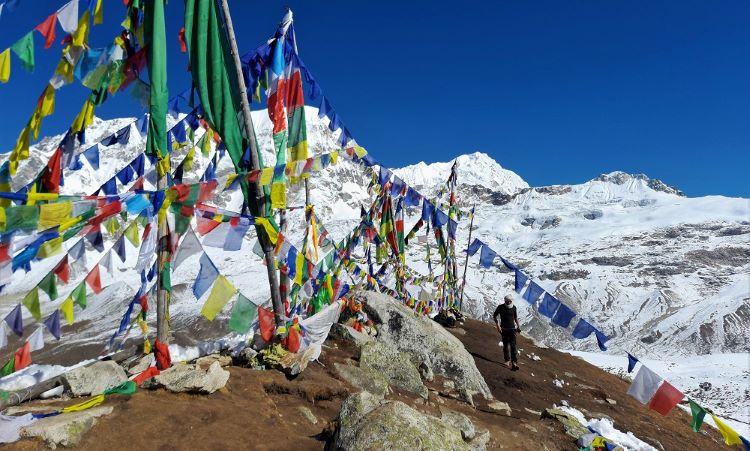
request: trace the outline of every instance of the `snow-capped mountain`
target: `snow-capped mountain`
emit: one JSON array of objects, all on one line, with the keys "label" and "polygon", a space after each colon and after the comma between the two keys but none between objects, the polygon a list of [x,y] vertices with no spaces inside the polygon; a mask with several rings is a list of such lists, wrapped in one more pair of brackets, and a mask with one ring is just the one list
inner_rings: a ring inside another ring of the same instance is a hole
[{"label": "snow-capped mountain", "polygon": [[[481,239],[611,337],[610,348],[649,355],[724,352],[746,352],[750,344],[750,205],[748,200],[718,196],[687,198],[677,189],[643,175],[632,175],[620,172],[601,175],[583,184],[530,187],[520,176],[500,166],[485,153],[458,156],[458,202],[464,211],[476,204],[476,216],[473,237]],[[311,195],[316,211],[334,239],[341,239],[356,225],[360,208],[372,200],[366,189],[372,175],[343,158],[336,164],[310,178]],[[475,255],[468,263],[465,309],[476,317],[488,319],[497,302],[513,288],[513,275],[497,263],[492,269],[482,269]],[[130,144],[102,147],[100,168],[95,172],[84,158],[80,171],[65,170],[64,193],[90,194],[141,151],[145,142],[133,127]],[[525,331],[541,342],[558,348],[594,350],[593,340],[574,340],[568,331],[553,326],[518,297]],[[453,162],[420,163],[393,171],[402,179],[432,199],[447,179]],[[227,261],[226,271],[234,272],[231,261],[242,261],[253,276],[240,281],[259,303],[268,296],[263,267],[251,252],[254,234],[250,234],[242,251],[236,255],[216,254],[217,261]],[[320,120],[315,109],[307,108],[308,141],[313,155],[337,149],[336,134],[329,131],[327,119]],[[32,148],[31,158],[22,164],[13,186],[22,187],[56,147],[61,136],[45,138]],[[266,165],[274,164],[270,122],[265,111],[255,111],[252,116]],[[39,279],[29,275],[5,288],[2,310],[6,310]],[[135,120],[116,119],[107,121],[97,120],[87,133],[91,143]],[[414,241],[408,248],[410,266],[427,275],[425,244]],[[298,245],[301,241],[303,214],[298,210],[289,213],[289,238]],[[194,169],[185,175],[185,182],[197,181],[210,160],[196,152]],[[468,220],[462,220],[458,229],[457,248],[461,267],[468,236]],[[218,205],[236,209],[241,198],[236,191],[221,193]],[[302,184],[291,188],[290,205],[304,204]],[[224,157],[216,170],[219,179],[233,169],[229,157]],[[198,268],[182,269],[174,278],[187,284]],[[419,209],[407,209],[406,230],[418,220]],[[183,311],[186,315],[197,314],[199,307],[195,299]],[[175,152],[173,166],[179,162],[187,149]],[[433,268],[438,275],[441,271],[433,251]],[[112,308],[113,313],[123,311],[119,305]],[[369,149],[376,158],[378,149]]]}]

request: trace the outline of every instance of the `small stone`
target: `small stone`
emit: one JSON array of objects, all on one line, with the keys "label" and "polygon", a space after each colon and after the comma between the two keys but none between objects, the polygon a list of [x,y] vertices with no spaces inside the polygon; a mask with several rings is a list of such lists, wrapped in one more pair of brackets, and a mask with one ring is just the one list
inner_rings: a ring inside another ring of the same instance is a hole
[{"label": "small stone", "polygon": [[616,405],[617,404],[616,400],[610,398],[606,398],[605,401],[610,404],[612,405]]},{"label": "small stone", "polygon": [[223,355],[217,354],[211,354],[197,359],[196,364],[203,368],[208,368],[213,362],[218,362],[221,367],[225,367],[231,365],[232,361],[231,357]]},{"label": "small stone", "polygon": [[448,390],[455,390],[455,385],[454,381],[450,380],[445,380],[443,383],[443,387]]},{"label": "small stone", "polygon": [[537,416],[541,416],[542,414],[541,412],[531,409],[528,408],[524,408],[525,411],[529,413]]},{"label": "small stone", "polygon": [[309,422],[313,425],[318,423],[318,420],[316,416],[312,413],[310,409],[304,406],[299,406],[298,409]]},{"label": "small stone", "polygon": [[96,422],[98,417],[110,414],[113,410],[113,406],[100,406],[78,412],[73,412],[41,419],[30,425],[20,429],[19,436],[26,438],[37,437],[45,441],[50,448],[54,448],[59,445],[66,447],[73,447],[79,444],[84,434],[90,430]]},{"label": "small stone", "polygon": [[524,423],[523,426],[527,429],[532,432],[537,433],[538,431],[536,428],[531,425],[527,423]]},{"label": "small stone", "polygon": [[512,412],[511,407],[507,403],[499,401],[493,401],[487,404],[489,409],[496,413],[500,413],[506,416],[511,416]]},{"label": "small stone", "polygon": [[482,451],[486,450],[491,437],[489,431],[485,429],[481,429],[476,432],[475,437],[468,443],[472,451]]},{"label": "small stone", "polygon": [[161,386],[173,392],[194,392],[210,394],[224,387],[228,381],[230,373],[226,370],[222,369],[218,361],[214,361],[207,370],[203,370],[199,366],[192,364],[179,364],[161,372],[160,374],[154,377],[154,381]]},{"label": "small stone", "polygon": [[109,360],[96,362],[89,366],[77,368],[65,374],[62,379],[64,384],[74,397],[98,394],[109,388],[114,387],[128,380],[126,373],[116,362]]},{"label": "small stone", "polygon": [[565,371],[567,372],[564,372],[564,375],[569,378],[575,378],[577,377],[575,373],[569,372]]}]

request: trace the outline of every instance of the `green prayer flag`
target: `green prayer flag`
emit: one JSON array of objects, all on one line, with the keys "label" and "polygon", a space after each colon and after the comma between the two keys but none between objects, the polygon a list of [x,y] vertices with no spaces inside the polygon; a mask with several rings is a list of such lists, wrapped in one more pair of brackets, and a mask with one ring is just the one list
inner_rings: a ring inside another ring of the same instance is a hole
[{"label": "green prayer flag", "polygon": [[704,420],[707,411],[691,399],[689,399],[689,403],[692,415],[692,419],[691,426],[694,432],[699,432],[701,426]]},{"label": "green prayer flag", "polygon": [[33,71],[35,66],[34,49],[33,30],[28,32],[25,36],[14,43],[10,48],[18,57],[21,61],[24,68],[29,71]]},{"label": "green prayer flag", "polygon": [[[247,136],[243,135],[243,125],[238,120],[241,116],[239,86],[228,43],[217,2],[200,0],[185,0],[185,36],[194,84],[199,96],[204,116],[211,127],[219,133],[238,173],[249,169],[242,166],[243,154],[248,145]],[[257,216],[267,216],[267,212],[260,210],[262,206],[270,207],[269,203],[263,201],[260,205],[250,201],[247,180],[241,180],[241,186],[245,200],[250,205],[252,213]],[[261,155],[259,151],[258,156],[260,162]],[[252,129],[247,133],[255,133]]]},{"label": "green prayer flag", "polygon": [[14,371],[14,357],[11,357],[7,363],[0,370],[0,377],[3,377],[12,374]]},{"label": "green prayer flag", "polygon": [[129,380],[117,386],[108,389],[103,392],[104,395],[118,394],[127,395],[131,395],[136,392],[137,386],[135,382],[131,380]]},{"label": "green prayer flag", "polygon": [[82,283],[76,287],[72,292],[70,296],[76,304],[78,304],[82,309],[86,309],[87,303],[86,287],[85,283]]},{"label": "green prayer flag", "polygon": [[105,224],[106,229],[111,236],[114,236],[119,229],[120,225],[115,216],[112,216],[111,218],[107,220],[106,225]]},{"label": "green prayer flag", "polygon": [[41,319],[41,316],[39,300],[38,291],[37,287],[35,287],[30,291],[29,291],[22,302],[25,307],[30,311],[32,315],[37,321]]},{"label": "green prayer flag", "polygon": [[124,232],[125,236],[135,248],[140,246],[140,241],[138,227],[136,222],[132,222]]},{"label": "green prayer flag", "polygon": [[172,290],[171,281],[171,267],[170,262],[166,262],[163,267],[161,271],[161,288],[169,292],[173,291]]},{"label": "green prayer flag", "polygon": [[17,230],[34,230],[37,228],[39,220],[39,210],[37,206],[31,205],[20,205],[6,208],[5,211],[6,222],[4,231],[9,232]]},{"label": "green prayer flag", "polygon": [[257,306],[243,295],[242,293],[239,293],[231,312],[231,317],[228,323],[229,329],[240,334],[244,334],[247,333],[251,326],[257,315]]},{"label": "green prayer flag", "polygon": [[38,285],[38,288],[42,289],[49,297],[53,302],[58,296],[57,285],[56,278],[54,272],[51,272],[42,279]]},{"label": "green prayer flag", "polygon": [[150,110],[146,150],[146,154],[161,157],[168,155],[167,140],[167,126],[166,121],[168,98],[167,75],[167,61],[166,38],[164,14],[164,0],[153,0],[145,3],[144,25],[145,29],[145,41],[148,48],[148,63],[150,83],[150,99],[149,104]]}]

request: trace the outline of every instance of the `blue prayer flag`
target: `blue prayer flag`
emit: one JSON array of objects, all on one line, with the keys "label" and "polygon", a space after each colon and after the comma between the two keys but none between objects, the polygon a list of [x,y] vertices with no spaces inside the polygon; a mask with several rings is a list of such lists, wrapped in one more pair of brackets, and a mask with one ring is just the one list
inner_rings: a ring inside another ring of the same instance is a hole
[{"label": "blue prayer flag", "polygon": [[103,242],[103,238],[102,233],[100,227],[95,230],[85,235],[86,240],[98,251],[96,252],[102,252],[104,248]]},{"label": "blue prayer flag", "polygon": [[530,304],[534,304],[543,293],[545,292],[543,288],[537,284],[532,280],[529,285],[528,289],[524,294],[524,299]]},{"label": "blue prayer flag", "polygon": [[135,173],[138,177],[143,176],[145,172],[145,156],[141,153],[134,159],[130,166]]},{"label": "blue prayer flag", "polygon": [[597,343],[599,348],[603,352],[607,350],[607,348],[605,344],[608,340],[608,336],[607,338],[601,331],[595,329],[595,335],[597,339]]},{"label": "blue prayer flag", "polygon": [[124,241],[124,237],[125,236],[121,235],[114,245],[114,249],[121,261],[124,263],[126,259],[126,251]]},{"label": "blue prayer flag", "polygon": [[421,218],[424,221],[430,221],[433,215],[433,213],[434,207],[430,201],[425,198],[423,201],[423,206]]},{"label": "blue prayer flag", "polygon": [[506,267],[507,268],[514,271],[518,269],[518,267],[502,257],[500,257],[502,262]]},{"label": "blue prayer flag", "polygon": [[405,203],[406,206],[419,206],[422,197],[417,191],[410,187],[408,187],[406,192]]},{"label": "blue prayer flag", "polygon": [[555,312],[560,305],[560,301],[553,296],[549,293],[545,292],[544,296],[540,304],[538,309],[539,313],[549,318],[553,317]]},{"label": "blue prayer flag", "polygon": [[390,180],[391,172],[386,168],[382,166],[381,165],[379,172],[378,179],[378,183],[381,187],[384,186],[386,182]]},{"label": "blue prayer flag", "polygon": [[467,252],[469,256],[473,256],[482,246],[484,243],[480,240],[476,238],[475,238],[466,251]]},{"label": "blue prayer flag", "polygon": [[582,317],[578,322],[572,333],[572,336],[578,339],[584,339],[588,337],[592,333],[595,331],[595,328],[589,323],[584,319]]},{"label": "blue prayer flag", "polygon": [[14,332],[19,337],[23,335],[23,324],[21,308],[21,304],[18,304],[4,319],[8,325]]},{"label": "blue prayer flag", "polygon": [[59,341],[61,333],[60,320],[60,309],[55,309],[51,315],[44,321],[44,324],[52,335]]},{"label": "blue prayer flag", "polygon": [[130,165],[126,166],[117,173],[116,176],[120,181],[123,185],[127,185],[133,178],[134,172]]},{"label": "blue prayer flag", "polygon": [[447,226],[449,238],[456,240],[457,222],[451,219],[449,219],[448,224],[448,228]]},{"label": "blue prayer flag", "polygon": [[561,327],[565,328],[569,327],[571,320],[576,316],[575,312],[563,303],[561,302],[559,307],[557,311],[552,319],[552,323]]},{"label": "blue prayer flag", "polygon": [[628,373],[632,372],[636,365],[639,361],[638,359],[629,353],[627,353],[628,361]]},{"label": "blue prayer flag", "polygon": [[250,226],[250,222],[243,217],[241,221],[236,227],[230,227],[230,229],[226,236],[226,240],[222,248],[227,251],[238,251],[242,248],[243,239],[248,230]]},{"label": "blue prayer flag", "polygon": [[489,268],[492,266],[494,259],[497,255],[497,253],[486,245],[482,245],[480,256],[480,265],[485,268]]},{"label": "blue prayer flag", "polygon": [[113,177],[103,184],[101,188],[105,195],[113,195],[117,194],[117,190],[116,181],[115,177]]},{"label": "blue prayer flag", "polygon": [[87,149],[82,153],[91,166],[95,170],[99,170],[99,148],[97,143],[95,145]]},{"label": "blue prayer flag", "polygon": [[218,270],[205,252],[204,251],[200,259],[200,269],[192,287],[193,292],[196,298],[200,299],[212,284],[219,274]]},{"label": "blue prayer flag", "polygon": [[528,279],[528,276],[524,274],[521,270],[517,269],[515,271],[515,283],[514,288],[516,292],[520,294]]}]

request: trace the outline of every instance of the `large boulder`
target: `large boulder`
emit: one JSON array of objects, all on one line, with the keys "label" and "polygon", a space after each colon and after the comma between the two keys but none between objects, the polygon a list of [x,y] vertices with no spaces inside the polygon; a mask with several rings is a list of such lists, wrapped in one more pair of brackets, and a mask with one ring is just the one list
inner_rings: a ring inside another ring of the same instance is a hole
[{"label": "large boulder", "polygon": [[493,399],[490,390],[476,366],[473,358],[455,336],[427,317],[418,316],[399,302],[386,295],[373,292],[364,292],[365,310],[375,322],[379,323],[377,340],[408,354],[414,364],[428,380],[437,375],[453,380],[459,390],[471,395],[480,394],[486,399]]},{"label": "large boulder", "polygon": [[381,401],[375,396],[366,392],[362,392],[345,399],[338,417],[338,429],[326,446],[327,450],[348,450],[352,451],[381,449],[400,450],[422,449],[427,450],[470,450],[475,448],[462,438],[461,431],[442,420],[419,412],[399,401]]},{"label": "large boulder", "polygon": [[214,361],[207,370],[203,370],[198,364],[178,364],[162,372],[154,378],[157,386],[161,386],[173,392],[194,392],[208,394],[212,393],[224,387],[228,381],[230,373],[221,368],[220,362]]},{"label": "large boulder", "polygon": [[40,419],[32,424],[24,427],[20,429],[19,435],[24,438],[29,438],[36,437],[42,439],[51,448],[55,448],[59,445],[65,447],[74,447],[80,442],[84,434],[91,429],[96,422],[98,417],[110,414],[113,410],[113,406],[100,406],[78,412],[73,412]]},{"label": "large boulder", "polygon": [[399,351],[396,347],[389,343],[384,343],[377,341],[367,343],[361,348],[359,364],[363,368],[369,368],[379,373],[387,380],[389,384],[405,391],[416,394],[426,399],[428,398],[428,392],[427,388],[422,381],[420,373],[406,353]]},{"label": "large boulder", "polygon": [[335,370],[342,379],[348,382],[355,387],[368,392],[382,398],[389,392],[389,385],[387,379],[381,375],[381,373],[370,367],[365,366],[359,367],[352,365],[347,365],[336,362],[334,365]]},{"label": "large boulder", "polygon": [[116,362],[109,360],[96,362],[89,366],[77,368],[69,372],[64,375],[62,381],[64,385],[71,393],[75,397],[100,394],[105,390],[119,385],[128,380],[127,376],[123,368],[119,366]]}]

